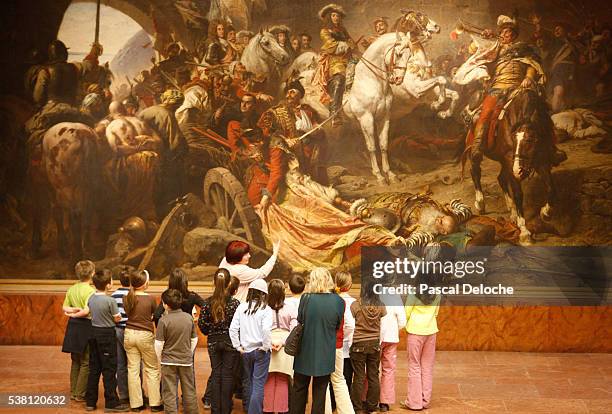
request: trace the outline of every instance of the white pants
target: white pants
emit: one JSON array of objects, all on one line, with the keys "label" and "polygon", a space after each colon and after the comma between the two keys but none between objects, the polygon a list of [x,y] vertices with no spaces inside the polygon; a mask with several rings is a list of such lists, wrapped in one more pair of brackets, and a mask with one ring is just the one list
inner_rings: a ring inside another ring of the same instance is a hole
[{"label": "white pants", "polygon": [[[353,406],[350,397],[349,391],[343,374],[344,362],[343,349],[336,349],[335,367],[335,371],[330,374],[330,383],[333,388],[336,405],[336,410],[337,414],[355,414]],[[325,414],[331,414],[332,412],[330,392],[328,387],[326,395],[326,399]]]}]

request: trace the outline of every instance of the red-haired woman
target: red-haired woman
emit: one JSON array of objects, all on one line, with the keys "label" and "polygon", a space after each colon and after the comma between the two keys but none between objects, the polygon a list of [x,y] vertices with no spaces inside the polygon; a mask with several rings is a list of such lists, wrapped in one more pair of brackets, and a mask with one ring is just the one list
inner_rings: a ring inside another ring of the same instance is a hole
[{"label": "red-haired woman", "polygon": [[275,265],[280,247],[280,240],[273,243],[273,255],[268,259],[264,265],[259,268],[253,268],[247,265],[251,257],[249,244],[236,240],[229,243],[226,248],[225,256],[218,267],[229,270],[230,274],[240,280],[240,284],[234,297],[242,303],[246,301],[249,284],[255,280],[266,278],[270,273]]}]

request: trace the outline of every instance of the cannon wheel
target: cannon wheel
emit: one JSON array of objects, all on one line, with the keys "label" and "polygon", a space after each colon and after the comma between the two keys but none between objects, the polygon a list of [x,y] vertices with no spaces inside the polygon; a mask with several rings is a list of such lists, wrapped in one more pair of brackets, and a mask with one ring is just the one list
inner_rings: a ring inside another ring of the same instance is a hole
[{"label": "cannon wheel", "polygon": [[242,185],[228,169],[221,167],[217,167],[209,170],[206,174],[203,186],[203,192],[204,200],[213,210],[217,217],[217,227],[228,232],[246,239],[259,247],[265,248],[265,243],[263,235],[261,231],[261,224],[250,202],[247,197],[246,191]]}]

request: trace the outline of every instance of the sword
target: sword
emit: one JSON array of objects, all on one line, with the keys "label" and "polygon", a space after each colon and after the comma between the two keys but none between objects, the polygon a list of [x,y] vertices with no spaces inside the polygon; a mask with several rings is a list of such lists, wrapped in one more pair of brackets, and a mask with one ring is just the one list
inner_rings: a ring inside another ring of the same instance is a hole
[{"label": "sword", "polygon": [[181,89],[175,79],[168,74],[160,68],[160,72],[165,79],[176,89],[180,91],[181,91]]}]

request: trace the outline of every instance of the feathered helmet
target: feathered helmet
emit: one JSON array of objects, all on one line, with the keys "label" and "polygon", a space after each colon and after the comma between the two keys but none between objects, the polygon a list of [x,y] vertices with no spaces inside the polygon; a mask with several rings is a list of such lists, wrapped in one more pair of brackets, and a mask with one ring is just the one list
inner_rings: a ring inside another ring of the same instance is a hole
[{"label": "feathered helmet", "polygon": [[335,12],[344,17],[346,16],[346,12],[344,11],[343,7],[339,5],[334,3],[330,3],[322,8],[318,13],[318,15],[321,20],[325,20],[327,15],[331,13],[331,12]]},{"label": "feathered helmet", "polygon": [[500,32],[504,29],[509,28],[515,32],[518,36],[519,30],[517,21],[513,18],[505,15],[500,15],[497,20],[497,24],[498,30]]}]

